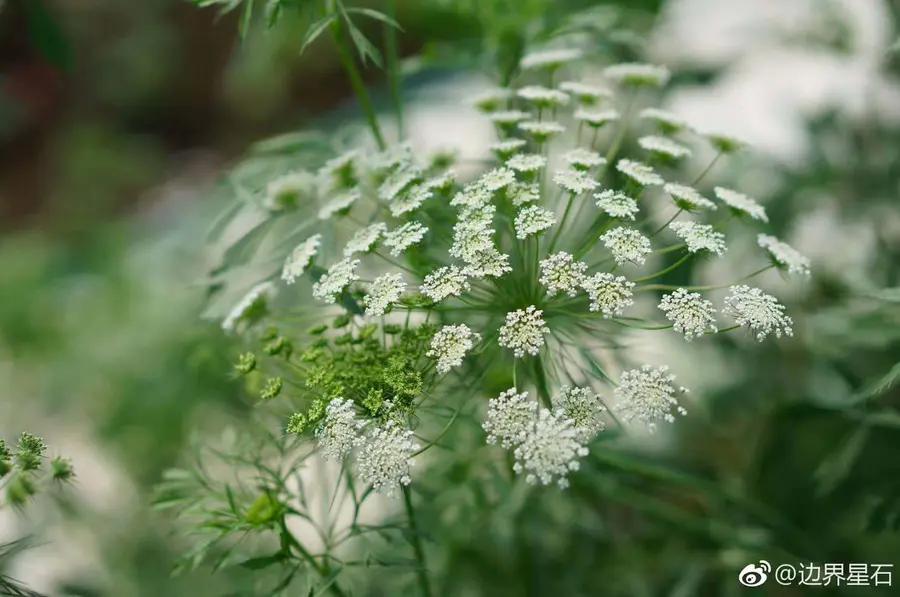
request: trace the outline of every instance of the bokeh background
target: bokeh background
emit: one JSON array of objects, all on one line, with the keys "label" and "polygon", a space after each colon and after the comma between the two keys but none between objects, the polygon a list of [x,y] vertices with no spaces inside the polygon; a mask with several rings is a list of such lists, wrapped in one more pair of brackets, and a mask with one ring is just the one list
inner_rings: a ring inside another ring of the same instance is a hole
[{"label": "bokeh background", "polygon": [[[733,510],[679,486],[664,470],[688,471],[764,505],[802,531],[826,561],[900,563],[900,394],[900,228],[900,4],[893,0],[649,0],[644,1],[528,0],[512,11],[502,0],[404,0],[398,6],[411,133],[418,144],[477,152],[489,133],[463,102],[489,80],[477,70],[505,36],[539,31],[572,17],[592,24],[592,39],[622,60],[642,55],[677,72],[664,104],[698,126],[746,138],[754,150],[716,171],[714,179],[762,200],[778,234],[813,259],[814,278],[800,285],[769,276],[761,284],[783,297],[797,323],[795,339],[757,346],[729,339],[682,351],[672,366],[701,399],[700,417],[687,417],[668,441],[634,449],[651,466],[622,486],[572,487],[580,518],[554,516],[551,503],[515,541],[528,545],[529,562],[477,542],[465,525],[446,535],[444,574],[456,577],[464,595],[742,595],[734,573],[762,531],[749,522],[728,520],[743,536],[718,532]],[[199,8],[184,0],[0,0],[0,435],[10,438],[26,428],[46,438],[55,452],[72,457],[79,477],[63,505],[40,504],[25,515],[0,511],[0,540],[31,534],[38,544],[0,569],[51,595],[202,597],[235,593],[250,571],[198,572],[171,579],[169,569],[187,544],[171,533],[171,520],[149,508],[150,492],[164,469],[178,463],[192,434],[215,434],[247,415],[251,405],[229,373],[231,350],[215,322],[203,322],[208,274],[220,256],[204,239],[224,205],[215,185],[222,173],[269,136],[357,119],[349,85],[327,41],[299,52],[309,20],[291,16],[269,31],[254,25],[242,44],[237,38],[238,16]],[[691,272],[700,285],[741,264],[740,244],[720,263]],[[389,112],[381,71],[365,69],[380,107]],[[767,589],[778,595],[845,594],[833,588]],[[634,495],[659,495],[659,501],[641,505]],[[516,570],[529,584],[515,586]]]}]

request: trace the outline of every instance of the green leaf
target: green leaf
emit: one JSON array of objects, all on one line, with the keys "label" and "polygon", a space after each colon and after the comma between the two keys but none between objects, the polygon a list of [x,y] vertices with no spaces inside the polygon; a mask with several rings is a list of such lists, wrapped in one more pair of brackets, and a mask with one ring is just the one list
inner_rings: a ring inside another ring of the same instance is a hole
[{"label": "green leaf", "polygon": [[324,32],[329,25],[337,19],[339,15],[336,13],[332,13],[313,23],[307,30],[300,48],[300,53],[302,54],[308,46]]},{"label": "green leaf", "polygon": [[404,31],[396,20],[381,12],[367,8],[353,7],[345,9],[345,13],[354,13],[361,14],[382,22],[401,31]]},{"label": "green leaf", "polygon": [[284,552],[278,552],[271,555],[252,558],[243,561],[238,564],[241,567],[251,570],[261,570],[282,562],[287,558]]},{"label": "green leaf", "polygon": [[365,36],[351,21],[345,12],[344,16],[351,37],[364,66],[368,58],[380,68],[383,67],[383,60],[380,52]]},{"label": "green leaf", "polygon": [[241,40],[245,39],[251,24],[253,14],[254,0],[245,0],[244,8],[239,25],[239,36]]},{"label": "green leaf", "polygon": [[858,394],[856,400],[867,400],[881,395],[887,392],[891,387],[900,377],[900,363],[896,363],[888,373],[867,387]]},{"label": "green leaf", "polygon": [[265,13],[267,28],[271,29],[276,23],[281,14],[282,5],[281,0],[269,0],[266,5],[265,9]]},{"label": "green leaf", "polygon": [[870,428],[866,426],[859,426],[821,463],[813,475],[817,483],[816,491],[817,497],[821,498],[829,494],[848,476],[861,453],[867,441]]},{"label": "green leaf", "polygon": [[45,5],[44,0],[31,0],[24,3],[28,35],[31,41],[38,50],[46,59],[57,67],[65,71],[70,70],[72,56],[69,44],[62,29]]}]

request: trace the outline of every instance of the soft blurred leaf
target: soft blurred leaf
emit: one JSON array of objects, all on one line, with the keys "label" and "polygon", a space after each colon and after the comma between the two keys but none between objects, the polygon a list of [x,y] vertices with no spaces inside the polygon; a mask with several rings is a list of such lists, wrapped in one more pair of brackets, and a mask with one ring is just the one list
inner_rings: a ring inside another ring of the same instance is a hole
[{"label": "soft blurred leaf", "polygon": [[404,31],[397,21],[385,14],[375,10],[367,8],[355,7],[345,9],[346,13],[356,14],[361,14],[382,22],[401,31]]},{"label": "soft blurred leaf", "polygon": [[71,66],[71,52],[68,41],[60,26],[46,6],[43,0],[29,0],[25,5],[28,33],[32,42],[45,57],[56,66],[67,71]]},{"label": "soft blurred leaf", "polygon": [[862,451],[869,436],[869,426],[859,426],[844,441],[839,444],[836,450],[823,461],[815,472],[815,477],[817,482],[816,495],[821,498],[830,493],[849,475]]},{"label": "soft blurred leaf", "polygon": [[300,53],[302,54],[306,48],[326,30],[329,25],[337,19],[339,15],[337,13],[333,13],[326,16],[312,24],[307,30],[300,48]]}]

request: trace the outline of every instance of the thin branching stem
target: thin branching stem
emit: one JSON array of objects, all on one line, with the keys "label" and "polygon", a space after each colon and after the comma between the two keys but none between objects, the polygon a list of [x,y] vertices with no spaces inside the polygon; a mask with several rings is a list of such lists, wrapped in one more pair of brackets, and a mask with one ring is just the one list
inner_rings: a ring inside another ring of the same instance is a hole
[{"label": "thin branching stem", "polygon": [[355,94],[359,102],[373,136],[380,150],[384,151],[387,146],[378,122],[378,118],[359,71],[352,56],[348,50],[344,38],[341,19],[335,19],[331,26],[332,35],[340,61],[348,76]]},{"label": "thin branching stem", "polygon": [[422,546],[420,533],[417,522],[412,502],[411,492],[408,486],[404,485],[402,489],[404,500],[404,504],[410,527],[411,535],[410,541],[412,545],[418,565],[416,573],[422,595],[422,597],[431,597],[432,593],[424,551]]}]

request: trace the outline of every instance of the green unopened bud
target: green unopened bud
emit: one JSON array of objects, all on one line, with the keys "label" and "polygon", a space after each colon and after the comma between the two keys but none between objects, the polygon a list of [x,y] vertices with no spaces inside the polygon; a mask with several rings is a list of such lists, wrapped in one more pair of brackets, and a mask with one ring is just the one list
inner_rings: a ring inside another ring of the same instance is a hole
[{"label": "green unopened bud", "polygon": [[252,353],[248,352],[239,356],[237,363],[235,364],[235,368],[241,375],[246,375],[256,369],[257,361],[255,355]]},{"label": "green unopened bud", "polygon": [[270,341],[276,339],[278,336],[278,330],[273,326],[268,326],[265,331],[261,334],[260,339],[264,341]]},{"label": "green unopened bud", "polygon": [[311,335],[320,335],[324,333],[328,328],[328,324],[320,324],[307,329],[307,333]]},{"label": "green unopened bud", "polygon": [[709,141],[720,153],[727,154],[735,153],[739,151],[743,148],[744,144],[742,141],[725,135],[717,134],[709,134],[707,137]]},{"label": "green unopened bud", "polygon": [[278,396],[281,391],[283,383],[281,377],[274,377],[268,379],[260,393],[261,398],[264,400],[270,400]]},{"label": "green unopened bud", "polygon": [[264,349],[266,353],[273,356],[282,355],[289,359],[292,352],[292,345],[285,337],[278,337],[267,345],[266,345]]},{"label": "green unopened bud", "polygon": [[383,325],[383,330],[386,334],[391,335],[399,334],[402,330],[402,326],[398,324],[395,324],[387,324]]},{"label": "green unopened bud", "polygon": [[373,323],[369,323],[360,328],[358,335],[360,339],[366,339],[372,336],[377,330],[377,325]]},{"label": "green unopened bud", "polygon": [[6,493],[7,501],[14,507],[23,507],[31,497],[35,494],[36,490],[33,478],[29,474],[23,473],[17,473],[10,481],[6,489]]},{"label": "green unopened bud", "polygon": [[50,464],[51,476],[55,481],[64,482],[70,481],[75,475],[71,460],[61,457],[57,457],[52,459]]},{"label": "green unopened bud", "polygon": [[246,515],[247,521],[255,525],[265,525],[278,519],[282,514],[284,510],[284,505],[275,497],[268,493],[264,493],[255,499],[248,509]]},{"label": "green unopened bud", "polygon": [[384,403],[383,391],[380,389],[370,389],[367,395],[363,401],[363,406],[373,415],[377,414],[377,413]]},{"label": "green unopened bud", "polygon": [[312,343],[313,348],[323,348],[327,346],[328,344],[328,339],[323,337],[324,338],[319,338]]},{"label": "green unopened bud", "polygon": [[12,470],[13,466],[11,461],[7,459],[2,459],[0,462],[0,479],[4,478],[8,473]]},{"label": "green unopened bud", "polygon": [[23,432],[18,443],[17,460],[19,467],[26,471],[36,470],[40,468],[42,463],[44,453],[46,449],[46,445],[43,439],[26,432]]},{"label": "green unopened bud", "polygon": [[12,455],[6,445],[5,441],[0,437],[0,460],[6,460],[10,459]]},{"label": "green unopened bud", "polygon": [[323,349],[315,347],[311,347],[306,350],[300,355],[300,360],[304,362],[314,362],[323,355]]},{"label": "green unopened bud", "polygon": [[303,413],[297,412],[292,415],[287,426],[287,433],[301,434],[306,429],[307,423],[307,416]]},{"label": "green unopened bud", "polygon": [[317,399],[312,404],[307,412],[308,424],[313,424],[323,418],[326,408],[326,401],[322,399]]},{"label": "green unopened bud", "polygon": [[338,346],[342,346],[347,344],[353,341],[353,337],[351,333],[346,333],[341,335],[334,338],[334,344]]},{"label": "green unopened bud", "polygon": [[336,329],[340,329],[345,327],[350,324],[351,319],[351,315],[345,313],[335,318],[332,322],[332,327]]}]

